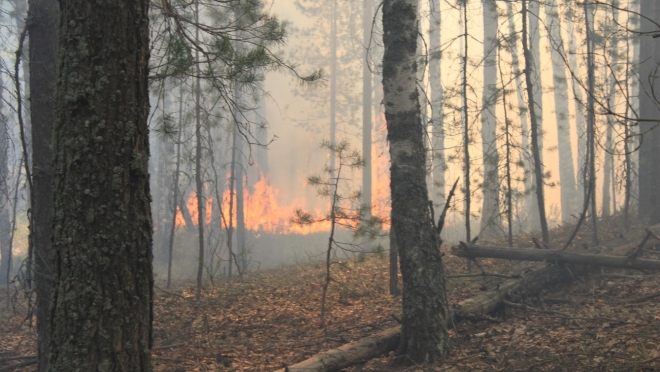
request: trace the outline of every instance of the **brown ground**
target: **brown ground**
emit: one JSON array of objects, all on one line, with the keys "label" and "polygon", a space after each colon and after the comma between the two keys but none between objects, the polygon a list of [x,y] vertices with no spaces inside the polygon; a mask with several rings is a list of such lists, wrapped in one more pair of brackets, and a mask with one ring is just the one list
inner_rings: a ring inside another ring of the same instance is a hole
[{"label": "brown ground", "polygon": [[[223,283],[208,290],[200,303],[194,302],[194,287],[178,287],[168,292],[156,289],[153,361],[154,371],[271,371],[303,360],[317,353],[372,334],[395,325],[392,314],[399,314],[399,300],[389,297],[387,258],[370,257],[365,260],[350,260],[333,265],[334,282],[330,286],[326,330],[318,329],[323,265],[306,265],[251,274],[244,282]],[[660,370],[660,309],[657,298],[644,300],[644,296],[660,293],[660,274],[603,270],[601,274],[578,278],[573,284],[550,289],[540,296],[529,298],[524,304],[546,312],[510,308],[497,317],[461,323],[451,330],[453,346],[449,360],[432,365],[400,367],[395,364],[393,354],[372,360],[361,366],[350,367],[349,371],[649,371]],[[0,371],[35,371],[34,365],[15,369],[9,367],[26,360],[2,361],[6,357],[34,354],[35,330],[23,322],[25,309],[20,300],[16,313],[0,312]],[[451,304],[494,287],[505,279],[462,278],[448,280],[448,293]],[[531,264],[482,260],[481,264],[488,273],[514,273]],[[465,273],[465,261],[447,255],[446,266],[448,274]],[[601,223],[601,239],[606,240],[622,233],[612,221]],[[566,228],[554,230],[552,246],[560,246],[570,231]],[[578,247],[589,241],[589,229],[583,228],[585,232],[574,244]],[[516,246],[532,246],[531,237],[518,237]],[[5,292],[0,292],[4,304]]]}]

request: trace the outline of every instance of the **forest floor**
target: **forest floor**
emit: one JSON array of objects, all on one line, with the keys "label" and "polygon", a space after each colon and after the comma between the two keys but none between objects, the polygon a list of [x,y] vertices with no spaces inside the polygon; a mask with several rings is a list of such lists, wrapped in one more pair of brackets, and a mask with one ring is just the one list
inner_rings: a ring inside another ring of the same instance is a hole
[{"label": "forest floor", "polygon": [[[369,257],[343,261],[332,266],[333,279],[327,301],[327,328],[319,329],[320,300],[325,266],[313,263],[252,273],[241,280],[209,286],[200,302],[194,301],[194,288],[191,284],[166,290],[155,289],[155,308],[153,364],[155,372],[214,371],[272,371],[301,361],[315,354],[373,334],[396,325],[393,315],[400,315],[400,298],[393,299],[389,294],[388,277],[388,259],[384,257]],[[392,353],[349,368],[347,372],[372,371],[660,371],[660,308],[657,297],[649,296],[660,293],[660,274],[604,269],[597,274],[578,278],[571,284],[547,289],[540,295],[528,299],[525,304],[545,312],[508,309],[497,316],[462,322],[451,327],[452,349],[448,359],[432,365],[398,366]],[[35,354],[36,333],[25,320],[25,305],[19,300],[15,312],[5,312],[3,290],[0,317],[0,371],[35,371],[35,365],[17,368],[12,367],[27,360],[5,360],[9,357]],[[495,287],[506,278],[448,278],[447,289],[450,305]],[[484,259],[479,262],[488,273],[515,274],[527,267],[540,264]],[[445,263],[447,275],[466,273],[466,261],[447,254]],[[604,221],[600,228],[602,242],[626,233],[613,221]],[[561,246],[570,232],[570,227],[553,230],[551,246]],[[574,245],[579,247],[590,242],[589,229],[584,226]],[[518,236],[514,245],[520,247],[532,247],[531,236]]]}]

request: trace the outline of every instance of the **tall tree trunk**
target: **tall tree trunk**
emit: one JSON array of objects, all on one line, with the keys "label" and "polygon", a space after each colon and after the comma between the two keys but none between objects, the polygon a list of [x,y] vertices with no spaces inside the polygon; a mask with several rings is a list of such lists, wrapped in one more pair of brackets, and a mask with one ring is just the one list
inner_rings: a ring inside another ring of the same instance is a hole
[{"label": "tall tree trunk", "polygon": [[362,131],[363,135],[362,142],[362,152],[364,163],[362,170],[362,203],[366,207],[364,213],[363,217],[368,220],[371,216],[372,210],[372,96],[373,92],[372,81],[372,75],[369,64],[370,56],[370,50],[366,47],[371,44],[371,29],[373,13],[373,7],[372,0],[365,0],[364,3],[362,24],[363,22],[363,44],[364,46],[362,80]]},{"label": "tall tree trunk", "polygon": [[53,121],[55,117],[55,97],[57,82],[57,70],[59,7],[55,0],[30,0],[29,8],[30,60],[30,90],[32,137],[32,165],[33,186],[31,204],[32,217],[31,238],[34,245],[35,281],[37,296],[38,369],[40,371],[48,371],[48,348],[50,337],[48,317],[53,287],[54,268],[55,264],[51,248],[51,241],[53,218],[53,171],[52,167],[53,153],[52,145],[53,133]]},{"label": "tall tree trunk", "polygon": [[172,210],[168,243],[168,260],[167,283],[167,288],[169,289],[171,285],[171,276],[173,256],[173,250],[176,225],[176,219],[179,202],[179,183],[181,154],[181,142],[183,126],[183,91],[180,87],[179,92],[180,96],[179,101],[178,130],[176,146],[176,158],[175,171],[173,175],[173,187]]},{"label": "tall tree trunk", "polygon": [[[521,129],[521,146],[524,153],[529,151],[529,127],[527,119],[527,108],[524,96],[525,95],[522,80],[523,74],[520,69],[518,46],[518,40],[513,9],[512,2],[506,2],[509,31],[509,42],[511,53],[511,64],[512,64],[517,95],[517,113],[519,117]],[[533,194],[531,178],[526,174],[532,167],[527,156],[522,156],[520,160],[523,166],[525,172],[524,183],[524,188],[525,202],[524,206],[516,211],[519,221],[522,210],[529,210],[530,208],[528,204],[529,198],[528,196]],[[527,221],[529,216],[525,215],[523,221]],[[518,226],[522,230],[524,226]]]},{"label": "tall tree trunk", "polygon": [[595,75],[594,52],[593,29],[593,15],[591,12],[591,7],[585,2],[583,7],[585,19],[587,54],[588,87],[587,108],[587,159],[588,161],[584,168],[588,171],[588,181],[585,186],[592,189],[590,193],[584,195],[590,195],[591,217],[593,240],[593,244],[598,245],[597,217],[596,192],[595,148],[595,113],[594,109],[595,93]]},{"label": "tall tree trunk", "polygon": [[[464,193],[465,197],[464,204],[464,213],[466,233],[466,241],[471,241],[471,226],[470,222],[471,212],[471,205],[470,160],[469,145],[470,141],[469,132],[468,103],[467,95],[468,87],[467,77],[468,59],[468,38],[467,15],[467,0],[462,4],[463,16],[463,35],[462,78],[462,98],[463,104],[462,108],[463,134],[463,163]],[[470,267],[470,263],[468,260],[468,270]]]},{"label": "tall tree trunk", "polygon": [[59,69],[54,136],[54,215],[52,247],[56,255],[55,286],[49,315],[51,332],[49,367],[50,372],[93,371],[151,371],[152,326],[153,316],[152,230],[148,176],[149,142],[147,122],[149,110],[148,75],[149,43],[148,0],[89,3],[83,0],[60,0],[61,7]]},{"label": "tall tree trunk", "polygon": [[449,349],[449,339],[447,329],[448,314],[443,296],[445,283],[439,237],[434,230],[429,208],[425,166],[426,156],[423,138],[424,128],[422,124],[416,82],[416,55],[418,31],[418,0],[385,0],[383,4],[383,41],[385,49],[383,60],[383,77],[384,99],[391,159],[392,222],[401,261],[401,270],[403,278],[402,335],[398,353],[405,362],[417,363],[430,362],[446,357]]},{"label": "tall tree trunk", "polygon": [[[606,77],[607,97],[607,105],[608,109],[613,110],[617,96],[616,91],[619,79],[617,73],[619,60],[618,56],[619,52],[618,45],[619,41],[618,34],[618,10],[612,7],[612,17],[608,24],[611,29],[611,40],[609,45],[606,41],[603,44],[604,48],[603,53],[606,68],[603,75]],[[607,115],[606,141],[604,150],[603,189],[602,212],[603,216],[607,216],[616,211],[616,189],[614,173],[614,158],[613,131],[616,120],[613,115]],[[612,4],[615,7],[619,7],[619,2],[614,0]],[[613,211],[609,210],[611,205],[613,205]],[[606,47],[611,44],[610,49]]]},{"label": "tall tree trunk", "polygon": [[[545,225],[547,230],[547,221],[545,211],[545,205],[541,206],[541,199],[538,198],[539,189],[544,187],[538,185],[538,174],[543,178],[543,116],[542,83],[540,65],[541,58],[540,45],[540,36],[539,19],[540,9],[539,0],[528,0],[529,7],[527,11],[528,17],[528,53],[529,59],[524,62],[531,67],[530,75],[533,88],[530,93],[533,94],[534,118],[536,124],[530,118],[530,136],[536,136],[536,138],[530,138],[532,157],[534,159],[534,152],[538,153],[538,162],[534,160],[533,169],[533,177],[531,177],[532,187],[535,191],[527,196],[530,198],[528,205],[530,206],[531,230],[533,231],[544,230],[544,223],[542,220],[546,219]],[[532,102],[528,101],[529,106],[532,106]]]},{"label": "tall tree trunk", "polygon": [[586,147],[587,138],[585,124],[584,102],[582,92],[582,87],[574,76],[579,76],[578,49],[576,39],[576,33],[574,25],[575,12],[578,6],[576,0],[563,0],[565,9],[564,16],[566,32],[568,36],[568,56],[569,68],[572,73],[570,78],[573,97],[577,138],[577,164],[578,168],[576,174],[576,205],[581,207],[584,203],[584,199],[586,192],[579,192],[578,185],[582,183],[583,189],[586,187],[586,174],[583,168],[586,160]]},{"label": "tall tree trunk", "polygon": [[550,38],[550,46],[553,71],[553,91],[555,103],[555,118],[557,127],[560,188],[562,219],[563,224],[572,222],[572,214],[576,212],[578,207],[576,196],[577,191],[571,141],[568,100],[568,90],[565,61],[562,55],[566,55],[561,29],[561,24],[559,14],[559,9],[555,0],[546,0],[545,4],[546,22]]},{"label": "tall tree trunk", "polygon": [[[245,209],[245,200],[244,196],[245,192],[244,188],[245,182],[244,182],[246,173],[243,155],[243,139],[241,135],[238,135],[235,150],[236,155],[235,162],[235,178],[236,182],[235,186],[236,190],[236,249],[238,256],[238,260],[237,262],[241,273],[245,270],[247,265],[248,257],[246,242]],[[237,129],[241,124],[237,123]]]},{"label": "tall tree trunk", "polygon": [[506,198],[506,214],[508,231],[507,232],[509,247],[513,247],[513,202],[512,198],[513,194],[512,185],[512,174],[511,170],[512,162],[512,158],[511,149],[513,145],[511,138],[511,122],[508,115],[507,88],[504,78],[504,74],[501,68],[499,68],[500,83],[502,88],[502,100],[505,124],[504,128],[505,134],[504,138],[505,154],[505,164],[504,162],[505,172]]},{"label": "tall tree trunk", "polygon": [[431,198],[436,200],[436,204],[445,201],[445,173],[446,169],[445,154],[445,144],[443,104],[443,89],[441,77],[442,65],[441,38],[441,8],[440,0],[429,0],[430,14],[429,41],[429,76],[430,86],[431,124],[432,130],[431,134],[432,152],[432,184],[430,192]]},{"label": "tall tree trunk", "polygon": [[[156,234],[154,238],[154,247],[160,247],[157,260],[162,260],[162,257],[167,257],[169,245],[168,240],[169,233],[167,227],[174,218],[170,197],[172,188],[172,158],[174,155],[174,142],[170,136],[166,136],[157,139],[159,156],[157,162],[157,193],[158,197],[153,197],[152,209],[157,208],[158,213],[152,212],[158,219],[154,221]],[[171,120],[171,118],[167,111],[169,104],[166,94],[167,90],[167,79],[163,79],[161,98],[162,105],[161,118],[163,122]],[[151,193],[156,195],[156,192]]]},{"label": "tall tree trunk", "polygon": [[[653,224],[660,220],[660,174],[660,131],[656,128],[657,122],[642,121],[639,125],[640,133],[643,137],[639,153],[639,218],[646,223]],[[653,96],[654,92],[660,91],[660,79],[655,75],[658,61],[658,40],[652,38],[650,33],[657,30],[657,26],[645,17],[652,17],[660,12],[660,4],[652,0],[642,0],[640,4],[640,14],[645,16],[640,18],[640,29],[645,35],[641,36],[639,57],[640,69],[639,113],[642,119],[656,119],[660,116],[658,105]]]},{"label": "tall tree trunk", "polygon": [[[634,142],[632,132],[628,120],[623,121],[624,129],[624,176],[625,178],[624,183],[625,187],[624,194],[623,210],[625,227],[628,228],[630,223],[630,215],[633,181],[633,164],[631,151],[633,150]],[[626,119],[630,113],[635,101],[632,97],[632,93],[635,80],[631,79],[633,75],[632,66],[635,56],[635,48],[630,44],[634,39],[630,37],[625,39],[626,45],[625,78],[625,92],[626,96],[633,101],[626,105],[625,114]],[[635,18],[628,16],[626,26],[629,29]],[[639,9],[632,9],[636,11]]]},{"label": "tall tree trunk", "polygon": [[[199,249],[198,254],[198,265],[197,274],[196,293],[195,297],[198,302],[201,297],[202,282],[203,278],[205,245],[204,244],[204,232],[206,215],[205,208],[204,183],[203,185],[201,164],[202,160],[202,144],[201,111],[201,76],[199,50],[196,50],[195,54],[196,68],[195,99],[195,135],[196,139],[195,158],[195,174],[196,196],[198,214],[197,218],[198,236]],[[199,14],[199,0],[195,1],[195,20],[198,24]],[[199,27],[195,27],[195,38],[199,41]]]},{"label": "tall tree trunk", "polygon": [[7,117],[4,113],[4,88],[2,80],[0,78],[0,257],[0,284],[8,284],[10,275],[10,259],[11,255],[10,248],[10,243],[11,227],[9,214],[10,202],[9,191],[10,193],[9,182],[9,131]]},{"label": "tall tree trunk", "polygon": [[[330,121],[330,130],[329,137],[330,145],[334,147],[336,140],[336,117],[337,83],[337,0],[332,0],[331,26],[330,45],[331,49],[330,54]],[[336,157],[334,151],[329,151],[330,161],[330,179],[334,179],[334,171],[336,164]],[[330,195],[334,195],[334,190],[331,185]]]},{"label": "tall tree trunk", "polygon": [[[531,146],[534,163],[534,169],[536,188],[537,205],[539,212],[539,219],[544,243],[548,243],[549,239],[545,210],[544,195],[544,186],[542,164],[540,153],[541,151],[540,141],[541,133],[541,127],[539,121],[539,117],[536,113],[537,107],[536,99],[539,97],[535,92],[532,76],[535,67],[527,41],[528,36],[527,27],[528,12],[527,7],[527,0],[522,0],[522,14],[523,18],[522,27],[522,41],[525,66],[526,90],[527,90],[529,111],[531,126]],[[541,89],[537,88],[537,91]]]},{"label": "tall tree trunk", "polygon": [[497,87],[497,38],[498,26],[497,5],[495,0],[482,0],[483,10],[483,21],[484,25],[483,44],[484,61],[483,68],[483,83],[481,117],[481,125],[483,161],[483,183],[482,187],[483,195],[480,235],[484,237],[500,236],[503,232],[499,199],[500,183],[498,171],[499,167],[499,159],[496,132],[497,126],[496,108],[499,95]]}]

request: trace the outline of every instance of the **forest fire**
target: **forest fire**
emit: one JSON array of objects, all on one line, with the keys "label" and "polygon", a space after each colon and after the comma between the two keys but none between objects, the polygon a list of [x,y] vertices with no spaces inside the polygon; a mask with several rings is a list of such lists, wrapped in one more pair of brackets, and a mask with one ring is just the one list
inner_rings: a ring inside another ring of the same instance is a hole
[{"label": "forest fire", "polygon": [[[329,231],[330,227],[329,220],[307,225],[294,224],[291,220],[296,209],[304,209],[306,204],[305,198],[296,199],[289,205],[281,205],[279,201],[279,191],[270,185],[267,177],[262,177],[254,186],[252,191],[245,187],[244,203],[245,225],[247,230],[258,232],[267,232],[275,234],[306,234]],[[192,192],[186,204],[193,221],[196,225],[198,212],[196,193]],[[226,189],[223,194],[223,212],[225,220],[222,224],[229,223],[229,210],[230,190]],[[209,224],[213,220],[219,223],[219,218],[212,217],[212,211],[213,197],[207,197],[206,204],[206,223]],[[177,211],[176,226],[184,226],[186,223],[180,209]],[[232,225],[236,227],[236,198],[234,204],[232,214]],[[323,214],[320,210],[310,211],[316,218],[322,218]]]},{"label": "forest fire", "polygon": [[[244,209],[246,229],[255,232],[266,232],[274,234],[296,234],[303,235],[321,232],[326,232],[330,230],[330,221],[324,220],[327,212],[320,209],[309,210],[307,201],[304,197],[295,199],[288,205],[280,204],[281,196],[279,190],[271,185],[268,178],[262,175],[257,183],[249,189],[244,181]],[[372,215],[381,217],[387,221],[390,213],[389,157],[386,145],[380,142],[375,142],[372,146],[373,161],[372,166],[373,187],[372,192]],[[312,224],[303,225],[292,222],[292,218],[296,209],[311,213],[314,219],[320,221]],[[194,225],[198,223],[197,195],[192,191],[186,203],[186,207]],[[212,216],[213,196],[206,196],[206,224],[219,223],[219,216]],[[226,189],[223,194],[223,212],[225,220],[228,224],[229,214],[230,189]],[[178,207],[176,218],[176,226],[186,226],[186,220]],[[232,214],[232,225],[236,226],[236,200],[234,195],[234,204]]]}]

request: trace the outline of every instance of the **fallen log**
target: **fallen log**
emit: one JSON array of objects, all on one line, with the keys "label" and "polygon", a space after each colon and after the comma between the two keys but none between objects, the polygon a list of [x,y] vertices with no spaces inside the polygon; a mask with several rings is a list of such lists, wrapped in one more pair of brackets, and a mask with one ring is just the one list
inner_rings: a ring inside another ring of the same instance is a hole
[{"label": "fallen log", "polygon": [[527,249],[517,249],[498,247],[489,247],[479,246],[468,243],[462,243],[451,248],[451,253],[459,257],[468,258],[492,258],[527,261],[539,261],[597,266],[641,270],[660,270],[660,261],[656,260],[640,259],[627,256],[616,256],[601,254],[581,253],[551,250]]},{"label": "fallen log", "polygon": [[[519,279],[508,280],[498,285],[495,289],[465,300],[451,306],[450,314],[455,324],[475,316],[492,314],[502,309],[505,300],[511,302],[518,302],[528,297],[537,295],[543,289],[565,282],[573,280],[575,274],[582,274],[590,270],[591,266],[582,266],[575,268],[572,272],[553,264],[538,264],[526,269],[521,275]],[[397,348],[401,328],[397,326],[368,337],[316,355],[302,362],[281,369],[275,372],[336,372],[344,368],[366,361],[393,350]],[[629,239],[621,238],[606,244],[604,248],[611,250],[626,250],[637,245],[637,241],[643,239],[647,233],[634,235]],[[660,224],[649,229],[657,230],[660,236]]]},{"label": "fallen log", "polygon": [[[499,285],[495,289],[465,300],[451,306],[450,313],[455,324],[475,316],[491,314],[501,309],[505,299],[512,301],[519,301],[527,297],[532,296],[551,284],[557,284],[571,279],[567,272],[560,269],[555,265],[539,265],[535,267],[529,268],[520,274],[520,279],[509,280]],[[354,342],[349,343],[338,348],[323,352],[297,364],[289,366],[275,372],[335,372],[355,364],[366,361],[393,350],[397,349],[401,328],[397,326]]]},{"label": "fallen log", "polygon": [[357,341],[349,343],[338,348],[329,350],[318,354],[300,363],[276,371],[281,372],[337,371],[365,360],[365,361],[393,350],[397,347],[400,335],[400,327],[393,327]]}]

